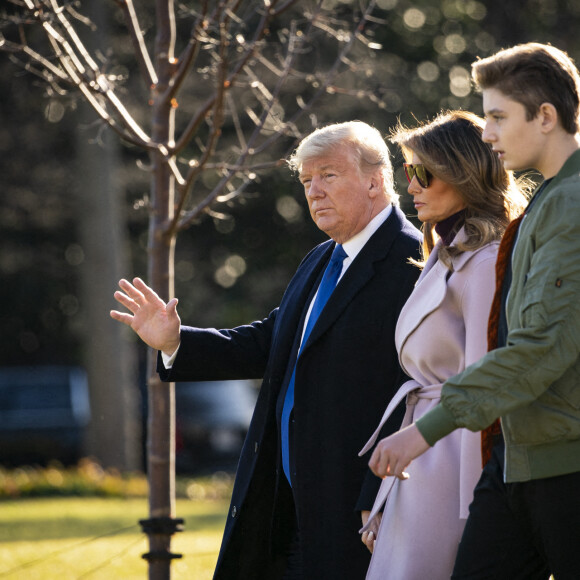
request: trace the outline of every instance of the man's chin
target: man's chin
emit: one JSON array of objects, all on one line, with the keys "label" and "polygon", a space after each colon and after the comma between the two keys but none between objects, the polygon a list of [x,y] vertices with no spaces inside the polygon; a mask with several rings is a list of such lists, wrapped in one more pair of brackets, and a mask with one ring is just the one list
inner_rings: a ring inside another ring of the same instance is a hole
[{"label": "man's chin", "polygon": [[328,235],[332,237],[331,233],[335,229],[336,225],[334,221],[323,216],[319,216],[315,222],[318,228],[322,231]]},{"label": "man's chin", "polygon": [[519,169],[514,167],[512,162],[504,157],[501,157],[500,160],[505,170],[510,171],[516,171]]},{"label": "man's chin", "polygon": [[509,157],[505,157],[505,153],[500,157],[500,161],[501,161],[505,170],[510,171],[521,171],[525,170],[529,168],[528,166],[522,166],[522,164],[514,160]]}]

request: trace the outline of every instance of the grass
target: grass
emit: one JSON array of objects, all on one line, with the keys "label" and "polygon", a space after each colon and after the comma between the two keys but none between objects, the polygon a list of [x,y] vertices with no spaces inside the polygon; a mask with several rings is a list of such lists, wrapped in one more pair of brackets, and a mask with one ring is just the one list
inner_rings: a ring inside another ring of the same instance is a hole
[{"label": "grass", "polygon": [[[137,521],[149,517],[146,498],[52,497],[9,500],[0,501],[0,579],[37,580],[117,580],[147,579],[147,562],[140,557],[148,551],[147,539]],[[211,579],[215,565],[228,506],[228,500],[222,497],[216,499],[178,499],[176,505],[176,517],[185,518],[185,531],[172,536],[172,552],[183,554],[183,558],[172,562],[172,579]]]},{"label": "grass", "polygon": [[[14,494],[33,492],[31,496],[0,500],[0,580],[145,580],[148,576],[147,562],[140,557],[149,550],[147,540],[137,520],[149,518],[146,497],[104,497],[86,496],[87,486],[83,483],[83,497],[61,497],[51,488],[47,497],[33,497],[40,489],[47,491],[43,480],[41,486],[31,487],[27,478],[24,487],[8,486]],[[201,480],[178,481],[179,498],[176,502],[176,517],[185,519],[185,531],[173,536],[171,549],[184,557],[171,562],[171,580],[210,580],[213,576],[231,491],[231,478],[217,477]],[[21,473],[9,474],[16,482]],[[0,471],[0,497],[2,497],[2,475]],[[75,482],[74,489],[78,492],[80,486]],[[62,483],[58,487],[62,493]]]}]

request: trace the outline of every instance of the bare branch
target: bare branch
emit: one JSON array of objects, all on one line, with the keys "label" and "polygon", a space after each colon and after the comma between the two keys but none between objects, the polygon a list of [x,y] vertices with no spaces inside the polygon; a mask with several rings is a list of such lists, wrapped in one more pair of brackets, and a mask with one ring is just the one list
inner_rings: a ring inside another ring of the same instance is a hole
[{"label": "bare branch", "polygon": [[[0,50],[23,53],[29,60],[25,68],[56,87],[56,83],[76,87],[93,107],[102,121],[110,126],[125,140],[149,151],[157,151],[177,184],[177,205],[172,224],[167,224],[166,232],[173,232],[185,226],[227,188],[242,191],[244,186],[237,187],[254,167],[265,168],[279,165],[278,161],[270,164],[256,158],[271,149],[275,142],[288,137],[294,142],[302,136],[297,119],[313,112],[313,103],[326,93],[356,94],[356,88],[340,88],[337,78],[345,71],[356,72],[356,59],[349,61],[349,53],[356,43],[372,50],[377,46],[363,34],[364,25],[371,19],[374,1],[370,1],[360,19],[347,26],[331,16],[321,0],[305,16],[308,25],[304,31],[295,19],[290,22],[290,32],[280,29],[280,43],[267,43],[272,19],[298,4],[297,0],[264,0],[250,12],[237,14],[240,8],[247,10],[251,6],[241,1],[222,0],[212,3],[204,0],[194,9],[183,6],[182,10],[193,16],[191,36],[177,59],[173,58],[175,26],[171,10],[172,2],[157,0],[156,64],[151,61],[138,20],[133,0],[114,0],[125,15],[126,24],[143,77],[154,87],[153,131],[170,111],[171,119],[178,113],[176,99],[199,57],[214,59],[204,69],[215,81],[213,92],[197,105],[194,113],[180,130],[177,139],[173,140],[173,119],[170,123],[170,134],[156,132],[153,139],[141,128],[119,97],[112,78],[107,77],[91,56],[72,27],[69,18],[78,18],[64,0],[23,0],[29,12],[46,30],[58,65],[27,45],[24,38],[21,46],[0,38]],[[298,58],[304,55],[311,37],[321,33],[338,44],[338,55],[332,66],[306,74],[295,69]],[[185,212],[186,202],[198,178],[205,171],[217,171],[220,175],[219,182],[207,196],[190,211]],[[237,147],[228,146],[228,162],[218,160],[226,154],[216,153],[226,112],[237,137]],[[309,89],[296,95],[297,109],[291,112],[282,108],[288,85],[293,82],[306,83]],[[176,158],[195,138],[201,155],[189,162],[183,174]],[[244,127],[243,110],[253,124],[251,134]],[[204,144],[197,136],[204,124],[209,128]],[[251,102],[237,100],[242,91],[246,91]],[[285,47],[285,54],[278,56],[270,52]],[[248,15],[255,19],[248,29]],[[250,29],[252,38],[245,37]]]},{"label": "bare branch", "polygon": [[[230,74],[228,76],[226,82],[228,87],[231,87],[249,59],[256,54],[259,41],[263,36],[267,28],[269,18],[266,14],[261,17],[260,23],[257,25],[253,40],[249,43],[244,43],[245,51]],[[176,152],[182,151],[189,142],[206,116],[208,111],[211,109],[215,102],[217,95],[212,95],[198,111],[198,114],[194,116],[177,141],[175,147]]]},{"label": "bare branch", "polygon": [[[217,196],[222,192],[226,184],[230,182],[237,172],[229,169],[227,173],[204,199],[191,210],[186,213],[179,222],[178,227],[179,230],[185,229],[189,225],[215,201]],[[286,162],[283,160],[278,160],[269,165],[259,165],[262,170],[267,167],[272,168],[281,166]],[[247,178],[236,191],[240,193],[254,180]],[[243,170],[244,173],[251,172],[252,167],[245,167]]]},{"label": "bare branch", "polygon": [[[333,84],[340,71],[341,65],[347,61],[347,54],[352,50],[354,43],[358,40],[358,35],[351,34],[348,39],[338,57],[331,68],[325,72],[323,76],[319,79],[319,85],[317,90],[307,103],[303,101],[300,108],[286,123],[287,126],[294,127],[297,119],[305,113],[312,109],[313,104],[319,99],[321,95],[327,92],[338,92],[337,88],[333,87]],[[369,4],[359,20],[357,26],[358,31],[363,29],[369,15],[371,15],[375,5],[375,1],[371,0]],[[270,146],[272,141],[279,137],[274,134],[270,139],[261,144],[260,151],[266,150]],[[310,15],[312,26],[318,27],[317,14]],[[317,10],[320,11],[320,3]]]},{"label": "bare branch", "polygon": [[247,147],[245,136],[240,123],[240,120],[236,105],[233,101],[233,98],[230,91],[226,93],[227,104],[232,116],[232,120],[234,125],[238,141],[243,149]]},{"label": "bare branch", "polygon": [[[38,63],[42,68],[46,69],[46,74],[40,75],[47,80],[51,79],[51,75],[62,81],[69,81],[69,77],[60,69],[56,67],[47,59],[37,52],[32,49],[28,46],[24,46],[7,40],[0,33],[0,50],[13,53],[24,53],[33,61]],[[33,70],[25,66],[26,70]],[[36,74],[39,74],[35,71]]]},{"label": "bare branch", "polygon": [[167,94],[165,98],[169,100],[175,98],[192,64],[196,60],[200,47],[199,34],[203,29],[206,13],[207,15],[207,1],[204,1],[201,13],[196,18],[188,44],[178,59],[178,66]]},{"label": "bare branch", "polygon": [[100,89],[119,114],[124,124],[142,143],[146,147],[150,144],[151,140],[149,136],[144,132],[128,111],[123,104],[118,98],[115,93],[111,88],[108,80],[103,74],[99,74],[96,83]]},{"label": "bare branch", "polygon": [[[98,74],[99,68],[95,61],[93,60],[81,41],[76,32],[64,14],[64,8],[59,6],[55,0],[50,0],[50,3],[56,16],[74,45],[88,66],[93,72],[94,74]],[[68,47],[67,51],[73,59],[75,56],[72,48]],[[82,66],[79,62],[77,65],[79,72],[83,73]]]},{"label": "bare branch", "polygon": [[[151,143],[151,139],[140,127],[116,95],[105,75],[101,73],[98,65],[92,58],[66,17],[64,13],[64,8],[58,5],[55,0],[47,0],[53,13],[57,18],[67,36],[71,39],[71,43],[55,27],[48,19],[43,18],[40,10],[35,10],[31,0],[24,0],[28,8],[34,11],[33,17],[39,20],[46,33],[54,53],[61,65],[63,70],[57,73],[58,68],[48,62],[44,58],[23,46],[21,51],[40,64],[61,80],[67,80],[79,89],[100,117],[114,129],[123,139],[146,149],[157,149]],[[106,102],[110,104],[119,116],[118,120],[111,116],[107,109]],[[99,100],[98,95],[104,96],[106,101]],[[86,66],[91,73],[89,76]]]},{"label": "bare branch", "polygon": [[124,13],[126,25],[130,35],[134,48],[134,52],[138,62],[143,77],[148,88],[158,83],[157,75],[147,50],[142,32],[140,28],[136,12],[135,13],[134,5],[132,0],[115,0]]},{"label": "bare branch", "polygon": [[[58,59],[71,80],[82,93],[101,118],[105,121],[126,140],[147,149],[151,149],[151,138],[142,130],[111,89],[105,76],[99,73],[97,78],[93,81],[85,81],[77,67],[84,68],[75,56],[70,44],[48,24],[45,28],[49,34],[48,38]],[[105,95],[107,99],[119,114],[124,126],[124,130],[108,112],[105,106],[99,101],[94,93]]]},{"label": "bare branch", "polygon": [[168,157],[168,165],[171,171],[177,182],[178,186],[182,187],[186,186],[186,182],[178,168],[174,157]]},{"label": "bare branch", "polygon": [[[300,133],[294,121],[309,110],[316,99],[327,91],[339,73],[341,68],[347,60],[346,56],[359,38],[354,34],[345,35],[317,20],[318,13],[313,15],[311,26],[325,29],[345,45],[331,69],[325,72],[320,86],[308,103],[304,103],[302,108],[289,120],[280,122],[270,138],[257,145],[258,139],[262,134],[289,76],[296,57],[302,51],[302,43],[294,27],[289,37],[287,53],[282,68],[276,66],[258,51],[254,51],[258,60],[278,77],[278,81],[271,91],[265,86],[250,66],[245,66],[244,71],[248,77],[250,84],[257,92],[256,97],[262,104],[262,112],[259,117],[248,108],[246,112],[254,119],[256,125],[249,139],[239,139],[242,149],[235,164],[223,164],[219,167],[225,172],[218,184],[203,200],[185,214],[181,214],[182,206],[176,216],[181,216],[178,228],[183,229],[197,218],[201,212],[206,210],[224,188],[236,175],[245,174],[250,171],[246,162],[247,158],[266,150],[283,135],[298,137]],[[204,170],[209,169],[209,163],[195,164],[190,174],[198,175]],[[358,25],[360,30],[364,26],[365,16],[372,11],[370,6]],[[274,166],[280,165],[282,161],[274,162]],[[187,180],[189,185],[194,181]],[[236,120],[236,114],[231,115]]]},{"label": "bare branch", "polygon": [[198,165],[191,168],[186,177],[185,182],[179,187],[180,195],[178,205],[171,228],[173,229],[178,227],[179,217],[184,207],[190,190],[201,169],[213,154],[218,140],[220,136],[224,118],[223,111],[223,106],[224,96],[227,90],[226,76],[228,68],[228,62],[226,58],[226,32],[225,25],[221,24],[221,35],[219,72],[216,89],[217,97],[215,101],[213,119],[213,124],[203,156]]}]

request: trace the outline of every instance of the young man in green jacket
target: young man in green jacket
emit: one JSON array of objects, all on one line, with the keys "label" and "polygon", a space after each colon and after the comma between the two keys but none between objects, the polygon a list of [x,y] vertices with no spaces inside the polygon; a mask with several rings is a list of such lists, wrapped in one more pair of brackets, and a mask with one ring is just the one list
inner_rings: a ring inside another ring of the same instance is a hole
[{"label": "young man in green jacket", "polygon": [[457,427],[483,431],[501,417],[502,436],[496,436],[492,455],[477,486],[452,579],[487,579],[521,580],[547,579],[552,573],[556,580],[580,580],[580,144],[578,120],[580,109],[580,78],[576,67],[565,53],[551,46],[531,43],[510,48],[473,64],[473,79],[482,92],[486,126],[483,136],[509,170],[536,169],[546,179],[535,192],[522,220],[513,226],[512,247],[502,244],[508,264],[498,271],[497,315],[499,319],[494,350],[443,385],[441,403],[414,424],[379,442],[368,465],[377,475],[407,478],[404,469],[415,458]]}]

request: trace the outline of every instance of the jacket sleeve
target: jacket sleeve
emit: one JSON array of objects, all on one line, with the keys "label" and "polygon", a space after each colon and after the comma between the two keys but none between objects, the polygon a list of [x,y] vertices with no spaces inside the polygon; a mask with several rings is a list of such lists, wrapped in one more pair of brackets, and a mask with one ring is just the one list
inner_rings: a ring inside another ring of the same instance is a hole
[{"label": "jacket sleeve", "polygon": [[537,210],[542,212],[535,230],[530,233],[534,247],[524,285],[518,298],[518,311],[510,316],[510,328],[506,346],[493,351],[444,384],[441,403],[417,421],[417,426],[429,444],[433,444],[456,428],[465,427],[474,431],[485,428],[497,418],[532,403],[566,372],[577,359],[580,352],[580,260],[580,197],[561,192],[553,192]]}]

